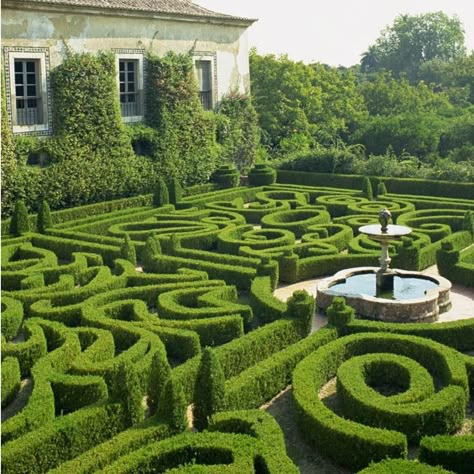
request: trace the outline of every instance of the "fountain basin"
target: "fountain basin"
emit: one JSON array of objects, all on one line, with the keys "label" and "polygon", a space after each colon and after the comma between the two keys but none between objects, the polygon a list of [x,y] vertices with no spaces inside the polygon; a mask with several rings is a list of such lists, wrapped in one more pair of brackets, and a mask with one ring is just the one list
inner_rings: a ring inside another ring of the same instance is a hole
[{"label": "fountain basin", "polygon": [[439,276],[427,276],[418,272],[398,270],[391,270],[395,283],[393,292],[381,293],[377,291],[376,280],[378,268],[374,267],[360,267],[340,271],[332,277],[322,280],[317,287],[316,303],[319,310],[324,311],[330,306],[334,297],[343,296],[348,304],[353,307],[358,315],[364,318],[388,322],[398,322],[402,323],[417,322],[433,322],[437,320],[440,313],[447,311],[451,305],[449,298],[449,294],[451,287],[449,280]]}]

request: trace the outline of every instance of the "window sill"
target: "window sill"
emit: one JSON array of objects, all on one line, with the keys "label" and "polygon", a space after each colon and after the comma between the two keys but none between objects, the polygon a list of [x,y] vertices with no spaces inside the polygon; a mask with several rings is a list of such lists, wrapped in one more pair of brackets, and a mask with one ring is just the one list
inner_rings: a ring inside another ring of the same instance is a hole
[{"label": "window sill", "polygon": [[125,116],[127,117],[122,116],[122,122],[126,123],[130,123],[143,122],[144,120],[144,116],[142,115],[138,116]]}]

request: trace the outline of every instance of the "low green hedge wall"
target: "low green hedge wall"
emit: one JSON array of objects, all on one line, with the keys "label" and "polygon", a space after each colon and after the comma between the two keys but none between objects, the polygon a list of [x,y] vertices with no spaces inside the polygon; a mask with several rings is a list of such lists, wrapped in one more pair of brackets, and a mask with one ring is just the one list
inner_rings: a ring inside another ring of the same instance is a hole
[{"label": "low green hedge wall", "polygon": [[[438,426],[436,415],[430,425],[430,430],[455,430],[463,421],[468,389],[466,370],[463,360],[455,351],[435,342],[412,336],[401,336],[387,333],[375,334],[368,333],[344,337],[322,347],[299,363],[293,374],[293,386],[297,412],[298,424],[304,435],[322,454],[330,457],[342,465],[351,469],[361,469],[373,461],[381,460],[387,457],[407,457],[407,439],[405,435],[396,431],[364,425],[337,415],[326,406],[318,396],[319,391],[337,372],[342,363],[352,357],[373,353],[393,353],[407,356],[422,364],[432,374],[436,374],[444,387],[433,401],[430,396],[424,403],[428,414],[439,411],[438,397],[442,398],[443,408],[440,413],[444,414],[446,423]],[[407,410],[418,410],[417,404],[407,405]],[[351,417],[351,413],[345,413],[346,417]],[[372,421],[377,424],[377,416]]]},{"label": "low green hedge wall", "polygon": [[1,307],[1,328],[2,336],[8,341],[14,338],[18,333],[23,321],[23,306],[21,302],[13,298],[2,295]]},{"label": "low green hedge wall", "polygon": [[385,460],[378,463],[371,464],[368,468],[362,470],[357,474],[431,474],[451,474],[453,473],[440,467],[436,467],[415,461],[411,461],[398,459],[391,459],[389,460]]},{"label": "low green hedge wall", "polygon": [[[387,188],[390,193],[405,194],[410,194],[468,199],[474,199],[474,191],[471,183],[462,183],[446,181],[400,178],[378,177],[379,181],[384,182]],[[363,176],[305,172],[284,170],[277,170],[277,182],[287,184],[291,183],[298,184],[316,186],[328,186],[355,189],[359,190],[362,189]]]},{"label": "low green hedge wall", "polygon": [[441,466],[458,474],[468,474],[472,473],[474,462],[474,435],[454,436],[438,436],[425,437],[421,441],[419,459],[428,464]]},{"label": "low green hedge wall", "polygon": [[20,368],[19,364],[18,359],[11,357],[7,357],[2,361],[1,366],[1,404],[2,408],[9,404],[15,397],[20,387]]}]

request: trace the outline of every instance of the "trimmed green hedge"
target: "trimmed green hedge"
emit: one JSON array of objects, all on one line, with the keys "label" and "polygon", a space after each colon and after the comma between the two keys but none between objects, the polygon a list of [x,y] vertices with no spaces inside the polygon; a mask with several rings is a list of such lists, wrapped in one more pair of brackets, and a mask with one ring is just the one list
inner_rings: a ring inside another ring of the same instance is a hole
[{"label": "trimmed green hedge", "polygon": [[[342,465],[351,469],[359,469],[366,466],[372,461],[382,460],[387,457],[406,457],[407,449],[407,441],[406,436],[397,431],[367,426],[342,417],[330,410],[318,396],[319,391],[336,373],[341,364],[352,357],[372,353],[393,353],[407,356],[419,362],[438,377],[445,387],[433,397],[429,397],[423,402],[428,414],[438,412],[446,417],[446,423],[439,425],[436,415],[430,423],[430,429],[439,432],[451,431],[460,426],[463,420],[468,390],[466,370],[463,361],[455,351],[432,341],[412,336],[402,336],[385,333],[380,334],[359,334],[341,338],[324,346],[303,360],[296,368],[293,375],[293,385],[299,426],[307,440],[321,452]],[[407,405],[406,410],[415,413],[418,409],[418,403]],[[351,413],[345,412],[345,416],[351,417]],[[373,421],[378,422],[375,415]]]}]

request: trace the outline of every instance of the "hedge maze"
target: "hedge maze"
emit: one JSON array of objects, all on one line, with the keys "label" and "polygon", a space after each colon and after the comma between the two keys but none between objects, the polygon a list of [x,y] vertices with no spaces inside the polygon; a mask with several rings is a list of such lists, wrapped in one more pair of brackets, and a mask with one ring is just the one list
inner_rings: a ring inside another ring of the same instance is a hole
[{"label": "hedge maze", "polygon": [[[276,286],[331,274],[347,267],[377,265],[379,245],[356,232],[359,226],[377,221],[379,208],[388,207],[398,223],[413,226],[413,234],[389,248],[396,267],[421,270],[437,263],[441,273],[457,283],[474,287],[474,204],[471,200],[387,193],[371,201],[359,190],[295,184],[274,184],[275,173],[261,165],[249,175],[250,186],[238,187],[235,172],[223,167],[214,178],[216,185],[187,190],[185,198],[176,183],[166,192],[50,213],[26,216],[23,209],[2,225],[2,468],[5,473],[139,473],[168,472],[291,473],[299,470],[287,454],[281,426],[260,407],[292,383],[295,415],[304,440],[324,456],[354,472],[471,472],[474,464],[474,435],[467,411],[474,382],[474,319],[437,324],[389,324],[357,319],[343,301],[337,300],[329,311],[329,326],[309,334],[316,301],[307,293],[299,290],[285,303],[272,296]],[[416,450],[419,461],[406,461],[409,447]],[[188,428],[191,410],[195,416],[195,430]]]}]

